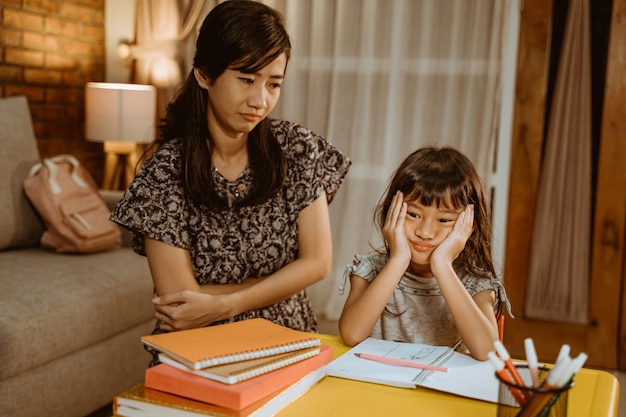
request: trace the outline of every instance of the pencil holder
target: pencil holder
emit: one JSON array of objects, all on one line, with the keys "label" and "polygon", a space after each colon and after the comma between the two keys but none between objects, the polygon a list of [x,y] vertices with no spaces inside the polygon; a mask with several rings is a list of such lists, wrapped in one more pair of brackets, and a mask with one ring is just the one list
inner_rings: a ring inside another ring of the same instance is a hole
[{"label": "pencil holder", "polygon": [[[533,387],[531,375],[527,365],[516,365],[519,374],[524,382],[524,385],[519,385],[504,379],[496,373],[496,377],[499,382],[498,405],[497,417],[567,417],[568,390],[574,386],[573,382],[563,387],[554,389],[542,387]],[[549,369],[545,367],[539,367],[539,379],[543,380]]]}]

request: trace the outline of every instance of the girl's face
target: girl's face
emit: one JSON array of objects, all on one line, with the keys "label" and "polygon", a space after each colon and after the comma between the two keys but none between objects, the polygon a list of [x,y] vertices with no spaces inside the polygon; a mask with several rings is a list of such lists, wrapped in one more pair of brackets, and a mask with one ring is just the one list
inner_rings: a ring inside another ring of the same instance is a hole
[{"label": "girl's face", "polygon": [[411,253],[411,263],[409,268],[412,273],[426,277],[431,275],[430,266],[430,257],[434,250],[451,232],[457,219],[462,211],[462,209],[457,210],[435,205],[428,206],[424,206],[414,201],[407,201],[407,213],[404,225],[405,234],[409,242]]},{"label": "girl's face", "polygon": [[282,54],[257,73],[248,73],[227,69],[212,83],[196,71],[196,77],[200,86],[208,91],[208,114],[209,130],[214,138],[223,135],[230,137],[239,137],[248,133],[273,110],[279,98],[287,62],[286,54]]}]

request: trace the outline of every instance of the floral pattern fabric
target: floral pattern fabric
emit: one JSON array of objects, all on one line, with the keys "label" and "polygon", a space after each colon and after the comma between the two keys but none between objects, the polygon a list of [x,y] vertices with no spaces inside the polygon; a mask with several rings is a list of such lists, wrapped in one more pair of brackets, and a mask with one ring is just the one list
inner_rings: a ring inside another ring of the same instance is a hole
[{"label": "floral pattern fabric", "polygon": [[[231,203],[227,209],[211,209],[193,204],[185,196],[179,177],[181,162],[180,141],[174,141],[164,144],[146,161],[110,218],[133,233],[133,247],[138,254],[145,255],[144,240],[146,236],[189,251],[197,282],[202,285],[211,284],[242,283],[246,278],[270,275],[295,259],[298,251],[298,214],[325,191],[329,204],[336,194],[351,164],[350,160],[326,140],[296,123],[272,119],[271,128],[283,149],[287,163],[286,179],[282,188],[273,198],[261,204],[247,207],[232,206],[234,202],[245,197],[251,186],[254,173],[248,167],[235,182],[223,178],[217,171],[213,172],[218,194]],[[283,301],[233,317],[233,321],[261,317],[291,328],[303,331],[316,331],[316,320],[305,290]]]}]

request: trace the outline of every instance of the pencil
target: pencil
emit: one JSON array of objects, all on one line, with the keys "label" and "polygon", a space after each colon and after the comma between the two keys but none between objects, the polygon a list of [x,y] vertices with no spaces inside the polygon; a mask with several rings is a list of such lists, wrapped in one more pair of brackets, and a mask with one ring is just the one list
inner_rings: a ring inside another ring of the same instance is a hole
[{"label": "pencil", "polygon": [[[521,377],[517,369],[513,363],[510,356],[508,352],[500,340],[495,340],[494,345],[498,354],[504,363],[505,367],[510,374],[513,379],[514,383],[519,386],[524,387],[525,383]],[[522,394],[527,400],[530,396],[530,392],[523,390]]]},{"label": "pencil", "polygon": [[[587,354],[583,352],[579,354],[579,356],[572,360],[570,364],[564,371],[560,379],[556,384],[564,387],[569,387],[573,383],[573,379],[577,372],[581,369],[585,362],[587,358]],[[540,413],[538,417],[548,417],[551,409],[558,399],[561,393],[556,393],[558,394],[554,394],[547,404]]]},{"label": "pencil", "polygon": [[443,372],[447,372],[448,368],[439,366],[408,361],[390,358],[386,357],[363,353],[355,353],[355,355],[361,358],[370,360],[378,362],[414,368]]},{"label": "pencil", "polygon": [[[497,374],[501,379],[511,384],[515,385],[515,383],[508,372],[505,369],[505,365],[503,361],[497,357],[496,353],[492,351],[488,353],[488,357],[490,361],[494,367]],[[525,403],[524,397],[521,391],[513,386],[507,385],[508,390],[510,391],[517,403],[521,406]]]},{"label": "pencil", "polygon": [[534,347],[533,340],[530,338],[526,338],[524,342],[525,342],[525,351],[532,382],[532,386],[536,388],[540,384],[538,372],[538,363],[536,351]]},{"label": "pencil", "polygon": [[571,347],[567,344],[563,344],[561,347],[555,363],[555,364],[567,357],[569,357]]},{"label": "pencil", "polygon": [[525,405],[517,416],[520,417],[536,417],[540,415],[546,407],[553,402],[552,400],[557,398],[555,397],[559,395],[559,392],[548,392],[551,390],[556,390],[562,388],[563,376],[565,374],[571,377],[571,373],[572,368],[571,364],[572,360],[568,356],[561,359],[549,372],[545,379],[541,384],[540,389],[549,391],[547,392],[537,392]]}]

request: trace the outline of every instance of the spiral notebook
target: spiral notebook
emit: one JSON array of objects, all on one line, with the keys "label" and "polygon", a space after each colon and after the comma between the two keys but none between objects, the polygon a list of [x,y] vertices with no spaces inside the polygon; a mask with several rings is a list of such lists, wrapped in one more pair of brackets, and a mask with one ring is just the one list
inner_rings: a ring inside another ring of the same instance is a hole
[{"label": "spiral notebook", "polygon": [[315,378],[312,383],[316,382],[326,374],[325,367],[332,359],[332,347],[327,345],[321,345],[319,354],[312,357],[250,379],[234,384],[224,384],[217,381],[195,375],[192,373],[183,371],[163,363],[149,368],[145,372],[145,387],[150,388],[202,402],[208,403],[235,410],[240,410],[267,396],[281,391],[287,388],[312,372],[318,373],[320,378]]},{"label": "spiral notebook", "polygon": [[279,325],[263,318],[255,318],[247,320],[200,328],[145,336],[141,338],[142,343],[193,369],[197,369],[280,354],[321,345],[320,339],[310,333],[299,331]]},{"label": "spiral notebook", "polygon": [[298,362],[316,355],[320,353],[320,347],[318,346],[271,356],[204,368],[198,370],[192,369],[162,353],[158,355],[161,362],[190,373],[227,384],[234,384]]}]

